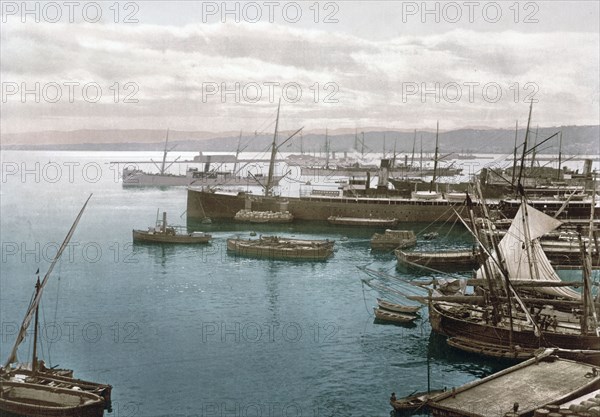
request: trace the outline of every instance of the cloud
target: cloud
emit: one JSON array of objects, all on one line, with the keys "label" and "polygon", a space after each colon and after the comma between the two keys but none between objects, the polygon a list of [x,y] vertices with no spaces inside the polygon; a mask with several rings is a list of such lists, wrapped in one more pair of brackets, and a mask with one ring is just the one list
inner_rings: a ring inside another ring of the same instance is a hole
[{"label": "cloud", "polygon": [[[168,124],[174,129],[229,130],[251,130],[272,114],[283,85],[288,86],[283,112],[290,129],[300,124],[312,128],[370,126],[424,128],[439,119],[446,128],[479,125],[510,127],[516,118],[525,119],[527,112],[526,98],[532,92],[539,101],[534,116],[539,124],[598,124],[599,58],[599,33],[561,32],[527,33],[514,31],[484,32],[461,29],[419,36],[405,34],[382,40],[369,40],[346,33],[265,23],[249,24],[191,24],[184,26],[77,24],[25,24],[7,23],[1,29],[2,81],[31,87],[40,82],[41,103],[33,103],[33,94],[23,104],[19,93],[4,97],[2,120],[2,133],[33,129],[102,128],[119,119],[123,128],[161,128]],[[58,103],[49,103],[41,94],[45,85],[68,82],[97,83],[102,89],[99,103],[89,103],[80,88],[76,89],[73,103],[67,100],[67,87]],[[228,93],[207,95],[208,87],[228,88]],[[122,103],[128,95],[138,103]],[[295,103],[291,102],[299,91],[303,96]],[[271,91],[269,83],[280,83]]]}]

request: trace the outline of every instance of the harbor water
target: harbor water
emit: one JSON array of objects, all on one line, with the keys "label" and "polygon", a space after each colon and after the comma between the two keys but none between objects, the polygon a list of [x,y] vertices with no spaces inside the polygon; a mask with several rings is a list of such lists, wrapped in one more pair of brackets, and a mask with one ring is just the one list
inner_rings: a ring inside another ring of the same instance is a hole
[{"label": "harbor water", "polygon": [[[381,273],[374,279],[398,291],[415,292],[414,287],[399,281],[429,277],[397,270],[393,253],[371,253],[369,239],[376,229],[337,227],[320,223],[294,223],[286,225],[190,224],[191,229],[211,232],[214,241],[204,246],[133,245],[132,230],[155,225],[158,210],[168,212],[169,223],[186,225],[186,188],[124,189],[119,181],[120,169],[109,161],[159,159],[158,152],[59,152],[3,151],[0,201],[2,254],[0,286],[1,360],[6,360],[32,295],[38,267],[42,277],[88,194],[94,193],[69,246],[56,266],[44,293],[40,317],[40,356],[48,365],[73,369],[77,377],[113,385],[113,415],[118,417],[201,416],[387,416],[391,410],[387,400],[393,391],[399,397],[430,388],[453,387],[495,372],[508,364],[460,353],[445,346],[444,341],[431,336],[426,307],[412,328],[374,323],[373,309],[377,298],[387,295],[368,287],[362,280],[374,278],[358,268],[363,266]],[[336,251],[329,261],[313,263],[241,258],[226,253],[225,239],[235,236],[249,237],[251,232],[289,237],[336,240]],[[471,244],[467,231],[458,225],[399,224],[397,228],[440,232],[437,241],[419,240],[419,249],[468,248]],[[19,349],[19,360],[29,362],[32,348],[31,334]],[[298,187],[304,180],[281,182],[286,187]]]}]

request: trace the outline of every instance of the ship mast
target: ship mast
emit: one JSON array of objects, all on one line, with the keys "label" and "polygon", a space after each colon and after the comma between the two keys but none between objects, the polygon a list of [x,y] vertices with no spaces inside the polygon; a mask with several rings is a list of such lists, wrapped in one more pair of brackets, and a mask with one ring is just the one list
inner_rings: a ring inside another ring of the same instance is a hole
[{"label": "ship mast", "polygon": [[[32,371],[34,374],[37,370],[37,341],[38,337],[39,317],[39,304],[35,308],[34,331],[33,347],[32,364]],[[36,292],[36,298],[40,291],[40,287],[41,287],[38,273],[37,281],[35,286]],[[39,268],[38,271],[39,273]]]},{"label": "ship mast", "polygon": [[517,185],[519,187],[521,186],[521,182],[525,160],[525,156],[527,151],[527,144],[529,133],[529,132],[531,117],[532,110],[533,100],[531,100],[528,119],[524,142],[523,146],[523,150],[521,158],[521,164],[520,164],[518,180]]},{"label": "ship mast", "polygon": [[414,133],[412,150],[411,163],[411,168],[415,167],[414,166],[415,148],[416,140],[416,136],[417,132],[415,128]]},{"label": "ship mast", "polygon": [[279,99],[274,133],[272,145],[271,156],[269,166],[268,176],[266,185],[265,190],[265,195],[267,196],[271,195],[271,191],[273,187],[272,182],[273,184],[273,176],[274,166],[277,149],[276,143],[278,131],[278,126],[280,109],[281,99]]},{"label": "ship mast", "polygon": [[515,184],[515,179],[517,159],[517,147],[518,127],[518,119],[516,122],[515,132],[514,147],[513,154],[513,158],[512,175],[511,184],[514,190]]},{"label": "ship mast", "polygon": [[168,139],[169,129],[167,129],[166,139],[165,143],[165,147],[164,149],[162,162],[161,166],[160,173],[162,176],[164,174],[165,170],[166,159],[168,151]]},{"label": "ship mast", "polygon": [[562,129],[560,133],[559,144],[558,164],[557,180],[559,180],[560,182],[562,163]]},{"label": "ship mast", "polygon": [[433,192],[433,186],[436,180],[436,176],[438,159],[438,148],[439,128],[439,121],[437,121],[436,130],[436,136],[435,151],[434,160],[433,177],[430,186],[430,192]]}]

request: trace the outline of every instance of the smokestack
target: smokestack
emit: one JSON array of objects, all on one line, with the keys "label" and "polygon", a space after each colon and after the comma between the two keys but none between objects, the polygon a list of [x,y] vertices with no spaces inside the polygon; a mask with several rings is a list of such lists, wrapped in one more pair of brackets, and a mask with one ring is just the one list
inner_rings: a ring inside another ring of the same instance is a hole
[{"label": "smokestack", "polygon": [[389,174],[390,160],[388,159],[382,159],[380,168],[378,176],[378,184],[377,188],[380,189],[386,189],[387,191],[388,185]]}]

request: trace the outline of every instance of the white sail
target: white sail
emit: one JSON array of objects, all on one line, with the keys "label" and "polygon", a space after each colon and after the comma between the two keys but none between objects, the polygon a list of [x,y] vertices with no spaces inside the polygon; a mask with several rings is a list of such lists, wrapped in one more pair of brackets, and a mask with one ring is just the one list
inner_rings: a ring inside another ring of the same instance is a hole
[{"label": "white sail", "polygon": [[[542,249],[538,238],[559,227],[563,223],[524,203],[520,207],[507,233],[498,244],[498,249],[501,253],[504,260],[509,279],[513,281],[522,280],[553,281],[562,281],[554,270]],[[581,300],[581,294],[567,287],[542,287],[535,290],[547,294],[577,300]],[[487,268],[495,275],[500,275],[497,253],[493,252],[494,260],[487,259]],[[483,265],[477,272],[477,278],[483,278],[485,269]]]},{"label": "white sail", "polygon": [[65,238],[42,281],[38,290],[28,309],[23,321],[15,342],[10,354],[4,366],[7,367],[11,364],[17,361],[17,351],[19,346],[26,336],[27,329],[29,326],[42,297],[43,290],[55,265],[60,258],[64,250],[68,244],[85,209],[92,195],[90,195],[83,206]]}]

